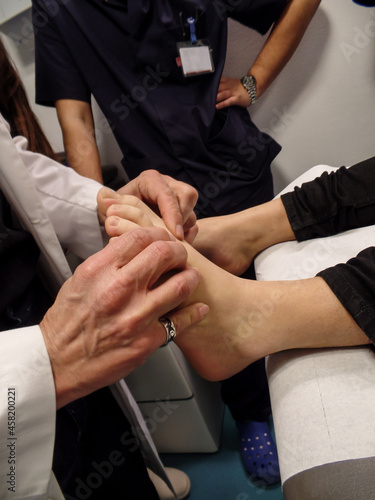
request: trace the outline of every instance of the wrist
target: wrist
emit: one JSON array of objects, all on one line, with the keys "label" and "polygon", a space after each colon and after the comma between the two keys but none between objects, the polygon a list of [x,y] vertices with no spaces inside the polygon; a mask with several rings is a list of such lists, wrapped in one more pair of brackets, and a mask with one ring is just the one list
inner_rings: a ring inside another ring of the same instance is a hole
[{"label": "wrist", "polygon": [[240,79],[240,81],[242,85],[247,92],[249,96],[249,106],[250,106],[255,103],[258,98],[257,87],[257,82],[254,76],[250,74],[247,74]]}]

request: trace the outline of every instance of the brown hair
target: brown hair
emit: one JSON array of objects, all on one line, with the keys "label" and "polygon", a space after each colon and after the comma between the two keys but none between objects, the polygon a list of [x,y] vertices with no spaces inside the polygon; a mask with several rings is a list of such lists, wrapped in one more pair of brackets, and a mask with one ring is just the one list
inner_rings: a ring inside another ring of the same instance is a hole
[{"label": "brown hair", "polygon": [[51,158],[55,159],[55,154],[38,121],[30,106],[25,89],[18,73],[6,50],[0,37],[0,110],[10,123],[13,133],[24,136],[28,141],[28,150],[43,154]]}]

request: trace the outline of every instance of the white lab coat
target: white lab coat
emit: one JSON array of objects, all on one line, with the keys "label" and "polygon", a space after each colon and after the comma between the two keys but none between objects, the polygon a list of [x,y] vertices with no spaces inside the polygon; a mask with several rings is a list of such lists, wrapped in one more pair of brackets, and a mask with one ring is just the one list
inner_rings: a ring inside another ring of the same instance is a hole
[{"label": "white lab coat", "polygon": [[[41,267],[43,276],[51,291],[57,292],[62,283],[72,274],[62,249],[71,251],[83,259],[103,248],[102,232],[98,223],[96,196],[101,186],[96,182],[80,176],[70,169],[41,155],[27,151],[27,140],[22,137],[11,138],[8,124],[0,114],[0,188],[25,228],[33,235],[41,251]],[[63,496],[51,471],[55,426],[55,389],[48,355],[39,326],[0,332],[0,499],[62,500]],[[122,410],[140,434],[139,438],[147,465],[169,482],[142,417],[124,382],[120,381],[111,388]]]}]

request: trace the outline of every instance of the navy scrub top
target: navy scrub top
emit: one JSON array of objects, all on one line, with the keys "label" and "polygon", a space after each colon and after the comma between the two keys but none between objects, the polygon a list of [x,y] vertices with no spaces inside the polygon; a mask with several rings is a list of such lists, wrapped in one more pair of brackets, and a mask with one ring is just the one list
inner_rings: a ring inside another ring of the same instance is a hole
[{"label": "navy scrub top", "polygon": [[[215,109],[217,91],[225,60],[227,41],[227,17],[231,17],[264,34],[280,15],[287,2],[283,0],[245,0],[227,3],[216,0],[33,0],[33,17],[36,51],[36,101],[40,104],[53,106],[57,99],[74,99],[89,102],[92,94],[107,118],[124,156],[123,165],[129,177],[133,178],[146,169],[152,168],[195,186],[201,195],[196,209],[200,217],[230,213],[269,200],[273,195],[270,163],[280,150],[280,146],[269,136],[260,132],[250,119],[246,109],[236,106],[220,111]],[[177,62],[177,43],[189,39],[189,29],[180,23],[191,16],[197,18],[196,29],[198,39],[209,39],[216,72],[185,78]]]}]

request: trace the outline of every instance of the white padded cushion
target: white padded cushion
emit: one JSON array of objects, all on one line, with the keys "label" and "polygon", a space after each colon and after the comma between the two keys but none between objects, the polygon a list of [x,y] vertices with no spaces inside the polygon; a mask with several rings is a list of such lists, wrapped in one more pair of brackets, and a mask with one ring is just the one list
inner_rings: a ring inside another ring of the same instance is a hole
[{"label": "white padded cushion", "polygon": [[[363,458],[375,455],[375,355],[368,347],[303,350],[288,351],[270,356],[267,361],[267,369],[280,464],[282,482],[305,470],[328,463],[357,458]],[[256,258],[255,265],[258,280],[278,280],[301,279],[314,276],[321,270],[340,262],[345,262],[368,246],[375,246],[375,226],[350,231],[330,237],[303,242],[288,242],[269,248]],[[291,191],[294,186],[313,179],[325,171],[336,170],[331,167],[319,165],[306,172],[282,192]]]}]

